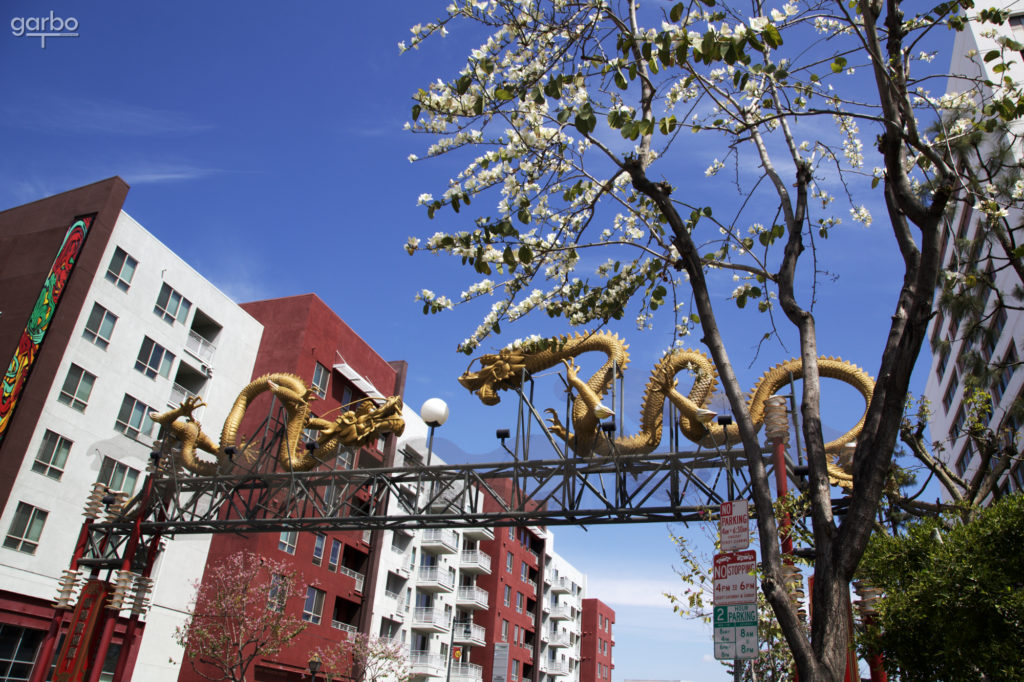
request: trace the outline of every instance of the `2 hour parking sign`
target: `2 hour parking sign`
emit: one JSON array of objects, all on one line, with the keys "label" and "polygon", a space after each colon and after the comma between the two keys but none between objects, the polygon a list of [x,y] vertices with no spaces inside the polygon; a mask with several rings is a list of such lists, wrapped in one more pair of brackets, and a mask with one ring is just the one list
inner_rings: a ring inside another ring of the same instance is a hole
[{"label": "2 hour parking sign", "polygon": [[713,614],[715,658],[719,660],[738,659],[752,659],[757,657],[758,645],[757,606],[753,604],[715,606]]}]

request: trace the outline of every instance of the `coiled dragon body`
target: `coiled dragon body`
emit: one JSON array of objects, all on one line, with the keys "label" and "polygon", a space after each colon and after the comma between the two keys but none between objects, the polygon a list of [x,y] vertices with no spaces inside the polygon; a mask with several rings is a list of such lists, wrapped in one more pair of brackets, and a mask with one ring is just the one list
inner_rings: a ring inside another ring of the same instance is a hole
[{"label": "coiled dragon body", "polygon": [[[706,406],[717,384],[717,373],[710,358],[698,350],[679,349],[666,353],[653,369],[646,386],[642,403],[640,429],[637,433],[609,439],[598,434],[599,419],[611,413],[601,402],[610,389],[614,376],[627,366],[629,359],[626,344],[616,335],[606,331],[587,335],[576,334],[481,356],[481,369],[464,373],[459,380],[464,387],[476,393],[486,405],[499,403],[498,391],[519,388],[524,377],[562,363],[567,366],[568,382],[578,393],[572,405],[571,430],[560,422],[556,413],[549,409],[551,431],[564,440],[577,456],[639,455],[653,452],[661,442],[665,400],[671,402],[679,411],[679,427],[685,437],[703,447],[714,447],[734,444],[740,440],[738,426],[708,423]],[[855,440],[863,426],[874,385],[873,379],[859,367],[837,358],[822,357],[818,360],[820,376],[842,381],[856,388],[865,400],[865,410],[856,425],[841,436],[825,445],[826,452],[836,456],[846,444]],[[764,374],[751,392],[747,407],[755,429],[760,429],[764,420],[765,401],[783,387],[803,377],[802,362],[794,359],[772,367]],[[591,350],[606,354],[606,361],[591,378],[585,382],[578,378],[573,358]],[[848,487],[853,483],[850,473],[833,464],[829,464],[829,474],[835,484]],[[677,390],[677,375],[685,370],[693,374],[693,384],[685,396]]]},{"label": "coiled dragon body", "polygon": [[[283,406],[287,416],[277,456],[280,467],[290,471],[305,471],[313,469],[336,455],[340,446],[364,446],[380,434],[391,432],[400,435],[404,429],[401,398],[391,396],[379,407],[368,399],[362,401],[353,410],[343,411],[335,421],[312,417],[309,404],[314,392],[297,375],[274,372],[255,379],[241,390],[223,424],[219,443],[213,441],[192,417],[192,412],[204,403],[197,397],[189,397],[178,407],[162,413],[151,412],[149,418],[165,427],[165,437],[174,438],[180,445],[179,465],[194,473],[205,476],[226,472],[235,460],[229,452],[242,453],[244,463],[251,464],[258,453],[238,440],[238,432],[248,407],[257,396],[270,391]],[[309,448],[302,439],[304,429],[314,429],[320,433]],[[200,458],[197,451],[207,452],[215,457],[215,462]]]}]

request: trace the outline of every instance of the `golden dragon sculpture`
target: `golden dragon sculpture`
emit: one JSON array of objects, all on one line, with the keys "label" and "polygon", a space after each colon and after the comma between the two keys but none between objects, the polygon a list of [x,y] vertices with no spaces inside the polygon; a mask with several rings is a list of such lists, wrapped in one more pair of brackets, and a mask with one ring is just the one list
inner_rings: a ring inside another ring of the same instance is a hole
[{"label": "golden dragon sculpture", "polygon": [[[172,438],[180,444],[179,465],[199,475],[209,476],[225,472],[231,468],[234,456],[228,454],[230,447],[250,464],[256,453],[243,442],[238,442],[238,432],[243,418],[251,402],[259,395],[269,390],[285,408],[287,419],[277,456],[281,468],[290,471],[305,471],[313,469],[336,455],[340,446],[355,447],[365,445],[381,434],[392,432],[400,436],[404,429],[401,398],[394,396],[386,399],[382,405],[377,405],[369,398],[362,400],[352,409],[344,411],[333,421],[313,417],[308,404],[315,394],[297,375],[273,372],[255,379],[241,390],[224,422],[218,443],[203,432],[200,423],[192,417],[193,411],[204,404],[199,397],[189,397],[178,407],[162,413],[152,412],[149,418],[165,427],[165,438]],[[308,428],[320,432],[316,440],[308,446],[303,442],[303,432]],[[198,450],[215,456],[215,461],[200,458]]]},{"label": "golden dragon sculpture", "polygon": [[[459,379],[460,384],[477,394],[484,404],[492,405],[500,402],[499,391],[514,389],[521,385],[523,378],[562,363],[566,366],[568,383],[576,392],[571,414],[572,431],[559,421],[556,411],[549,409],[551,431],[564,440],[577,456],[639,455],[654,452],[662,439],[664,404],[667,399],[679,410],[679,429],[690,440],[704,447],[729,446],[741,440],[736,424],[725,426],[710,422],[711,413],[705,407],[717,384],[717,373],[710,358],[699,350],[679,349],[665,354],[652,371],[643,396],[640,431],[636,434],[610,439],[599,435],[599,421],[613,413],[601,401],[610,388],[614,373],[621,373],[628,363],[627,345],[615,334],[603,331],[585,335],[573,334],[481,356],[479,371],[467,370]],[[856,388],[865,399],[865,410],[856,425],[838,438],[825,444],[826,452],[836,457],[847,443],[855,441],[863,426],[874,384],[871,376],[855,365],[837,358],[821,357],[818,362],[821,377],[840,380]],[[759,430],[763,424],[765,401],[784,386],[803,377],[802,363],[794,358],[769,369],[754,386],[747,405],[753,426]],[[599,370],[586,382],[580,379],[573,358],[590,351],[602,352],[607,358]],[[852,488],[852,473],[833,463],[828,464],[832,484]],[[693,374],[694,383],[686,396],[677,391],[677,375],[685,370]]]}]

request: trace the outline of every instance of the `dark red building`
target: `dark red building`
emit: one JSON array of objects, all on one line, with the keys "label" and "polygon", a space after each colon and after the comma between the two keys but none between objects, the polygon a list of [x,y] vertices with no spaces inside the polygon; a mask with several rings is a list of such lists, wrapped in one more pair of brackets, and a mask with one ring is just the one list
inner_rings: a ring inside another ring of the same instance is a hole
[{"label": "dark red building", "polygon": [[[273,657],[257,660],[255,675],[261,681],[297,681],[307,674],[310,654],[358,631],[368,632],[380,547],[375,532],[342,531],[319,533],[286,532],[254,534],[248,537],[217,535],[213,538],[207,562],[207,568],[229,555],[243,549],[284,561],[302,576],[298,590],[300,598],[287,606],[309,624],[292,644]],[[265,326],[253,374],[254,378],[273,372],[286,372],[300,376],[318,395],[311,405],[316,416],[329,418],[363,397],[401,395],[405,378],[405,362],[389,363],[382,358],[314,294],[247,303],[240,306]],[[359,450],[355,461],[337,461],[334,466],[348,468],[392,465],[396,438],[391,435]],[[241,432],[252,433],[270,410],[269,397],[262,404],[255,401],[246,414]],[[191,682],[203,679],[188,664],[182,666],[179,681]]]},{"label": "dark red building", "polygon": [[614,664],[612,654],[614,643],[613,625],[615,621],[615,611],[597,598],[583,599],[582,619],[581,660],[580,682],[594,682],[604,680],[611,681]]}]

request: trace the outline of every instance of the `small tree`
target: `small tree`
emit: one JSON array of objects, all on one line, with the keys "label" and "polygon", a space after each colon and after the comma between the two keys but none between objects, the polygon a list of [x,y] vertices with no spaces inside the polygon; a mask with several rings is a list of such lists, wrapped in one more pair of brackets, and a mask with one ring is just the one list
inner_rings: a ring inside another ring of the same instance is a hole
[{"label": "small tree", "polygon": [[216,565],[195,585],[197,592],[191,615],[184,624],[176,629],[175,641],[186,649],[186,656],[196,673],[207,679],[245,682],[248,670],[258,657],[276,654],[305,629],[305,623],[297,617],[286,612],[287,603],[294,595],[299,576],[282,562],[246,551],[241,551],[228,557]]},{"label": "small tree", "polygon": [[364,682],[409,682],[412,676],[407,656],[401,644],[386,638],[370,636],[364,633],[357,633],[345,639],[341,640],[334,647],[317,653],[323,663],[323,669],[329,680],[349,679]]},{"label": "small tree", "polygon": [[988,509],[980,510],[968,524],[951,521],[952,527],[935,518],[915,523],[901,536],[874,534],[864,557],[860,572],[885,594],[878,604],[875,626],[869,634],[869,646],[884,655],[887,669],[899,679],[909,681],[969,679],[1014,680],[1024,679],[1024,661],[1020,654],[1020,643],[1024,638],[1024,551],[1024,496],[1007,496]]}]

